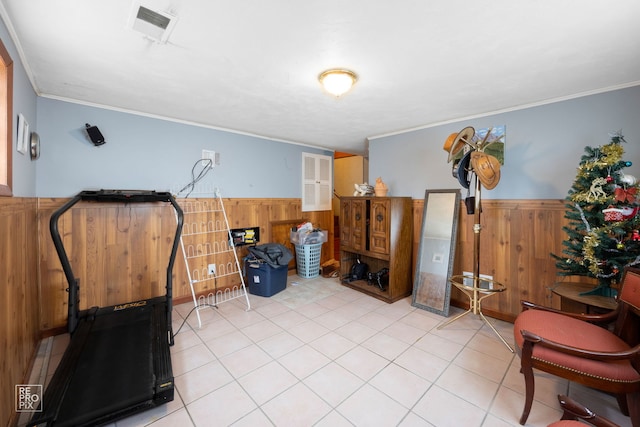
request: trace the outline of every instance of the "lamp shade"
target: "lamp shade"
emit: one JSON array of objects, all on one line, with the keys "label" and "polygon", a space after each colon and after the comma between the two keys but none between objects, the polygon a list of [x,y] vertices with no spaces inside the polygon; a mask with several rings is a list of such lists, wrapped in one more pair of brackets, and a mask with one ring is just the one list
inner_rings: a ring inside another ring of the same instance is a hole
[{"label": "lamp shade", "polygon": [[355,73],[351,71],[343,69],[331,69],[320,74],[319,79],[320,82],[326,91],[335,96],[339,97],[350,90],[353,85],[357,80],[357,77]]}]

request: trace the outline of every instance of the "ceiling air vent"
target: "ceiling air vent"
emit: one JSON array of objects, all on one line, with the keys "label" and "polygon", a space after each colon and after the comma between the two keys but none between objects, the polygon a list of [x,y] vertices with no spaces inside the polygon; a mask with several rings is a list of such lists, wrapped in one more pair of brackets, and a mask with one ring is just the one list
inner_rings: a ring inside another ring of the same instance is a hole
[{"label": "ceiling air vent", "polygon": [[131,18],[131,27],[135,30],[156,41],[162,43],[166,42],[177,20],[177,17],[163,12],[155,11],[140,5],[134,8]]}]

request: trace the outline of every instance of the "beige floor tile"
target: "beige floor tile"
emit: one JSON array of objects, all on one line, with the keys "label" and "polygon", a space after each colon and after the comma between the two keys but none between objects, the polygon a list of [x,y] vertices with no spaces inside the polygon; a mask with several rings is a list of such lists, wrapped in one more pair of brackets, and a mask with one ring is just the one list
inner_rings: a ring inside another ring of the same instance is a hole
[{"label": "beige floor tile", "polygon": [[307,320],[287,328],[287,332],[296,337],[305,343],[309,343],[326,334],[331,330],[313,320]]},{"label": "beige floor tile", "polygon": [[398,427],[434,427],[432,424],[420,417],[416,414],[412,412],[408,413],[404,418],[398,425]]},{"label": "beige floor tile", "polygon": [[256,409],[251,412],[232,424],[230,424],[234,427],[273,427],[273,425],[266,415],[260,409]]},{"label": "beige floor tile", "polygon": [[203,343],[203,342],[196,332],[190,329],[184,329],[176,335],[174,335],[174,345],[170,349],[171,353],[174,354]]},{"label": "beige floor tile", "polygon": [[215,360],[215,356],[211,352],[204,344],[200,344],[182,351],[171,354],[173,372],[174,376],[179,376],[214,360]]},{"label": "beige floor tile", "polygon": [[298,378],[303,379],[329,363],[330,359],[309,345],[305,345],[294,350],[279,358],[278,361],[281,364]]},{"label": "beige floor tile", "polygon": [[314,423],[314,427],[353,427],[353,424],[349,422],[349,421],[336,411],[332,411],[315,424]]},{"label": "beige floor tile", "polygon": [[295,311],[310,319],[313,319],[321,315],[330,311],[330,309],[321,305],[316,302],[306,304],[302,305],[296,308]]},{"label": "beige floor tile", "polygon": [[302,383],[298,383],[265,404],[261,407],[265,413],[274,424],[275,426],[284,427],[290,427],[311,426],[323,418],[332,411],[332,407],[314,393],[306,386]]},{"label": "beige floor tile", "polygon": [[440,358],[432,354],[423,351],[414,347],[411,347],[398,357],[394,362],[395,363],[423,378],[428,381],[433,382],[439,377],[449,364],[449,361]]},{"label": "beige floor tile", "polygon": [[413,407],[416,403],[424,394],[432,384],[432,383],[416,375],[410,371],[394,363],[391,363],[369,381],[369,384],[373,386],[407,408]]},{"label": "beige floor tile", "polygon": [[[467,347],[496,358],[509,362],[516,356],[515,353],[510,351],[495,334],[489,335],[479,332],[471,339],[467,345]],[[514,340],[507,340],[507,343],[509,343]]]},{"label": "beige floor tile", "polygon": [[366,384],[350,396],[336,408],[345,418],[357,426],[393,426],[398,424],[404,417],[408,413],[408,409],[377,389],[368,384]]},{"label": "beige floor tile", "polygon": [[[499,383],[503,378],[509,366],[509,362],[498,358],[496,358],[468,347],[465,347],[456,357],[453,361],[453,363],[469,371],[482,376],[494,382]],[[497,342],[493,345],[500,346]]]},{"label": "beige floor tile", "polygon": [[370,312],[357,319],[357,322],[376,330],[377,331],[381,331],[387,328],[392,323],[390,319],[382,314],[375,312]]},{"label": "beige floor tile", "polygon": [[453,341],[449,340],[442,336],[431,333],[427,333],[415,343],[413,347],[424,351],[449,361],[453,360],[462,350],[464,346]]},{"label": "beige floor tile", "polygon": [[232,332],[235,332],[237,328],[225,319],[220,316],[217,320],[204,324],[203,324],[201,328],[193,328],[194,331],[202,340],[204,342],[214,339]]},{"label": "beige floor tile", "polygon": [[473,372],[467,370],[452,363],[438,379],[435,384],[439,387],[479,407],[484,410],[488,410],[499,388],[499,384]]},{"label": "beige floor tile", "polygon": [[175,385],[183,401],[188,404],[221,387],[233,381],[234,379],[219,361],[213,361],[183,374],[175,377]]},{"label": "beige floor tile", "polygon": [[339,312],[340,308],[327,312],[314,318],[313,321],[323,326],[329,330],[334,330],[348,323],[352,320],[349,316],[340,311]]},{"label": "beige floor tile", "polygon": [[334,407],[339,404],[364,384],[363,380],[336,363],[332,362],[307,377],[303,381],[307,386],[327,402]]},{"label": "beige floor tile", "polygon": [[[505,387],[500,387],[489,412],[496,417],[515,426],[519,425],[519,421],[524,405],[524,396],[517,393]],[[534,400],[531,412],[525,426],[545,427],[561,418],[562,412],[558,404],[551,407]]]},{"label": "beige floor tile", "polygon": [[287,306],[276,301],[271,301],[267,303],[256,306],[258,307],[251,308],[267,319],[290,310]]},{"label": "beige floor tile", "polygon": [[233,377],[237,379],[250,372],[272,361],[274,359],[269,355],[256,344],[252,344],[239,350],[220,359],[220,361],[230,373]]},{"label": "beige floor tile", "polygon": [[363,347],[358,346],[336,359],[336,362],[362,379],[368,381],[390,363],[388,360]]},{"label": "beige floor tile", "polygon": [[309,319],[296,311],[291,310],[274,316],[270,318],[270,320],[285,330],[287,330],[299,324],[308,320]]},{"label": "beige floor tile", "polygon": [[273,361],[250,372],[238,380],[239,383],[258,405],[262,405],[274,397],[297,383],[298,379],[281,365],[275,361]]},{"label": "beige floor tile", "polygon": [[356,343],[360,343],[366,340],[372,336],[377,333],[377,331],[361,323],[357,322],[352,322],[337,329],[335,332]]},{"label": "beige floor tile", "polygon": [[429,331],[435,328],[441,323],[442,319],[441,317],[435,318],[434,319],[433,314],[419,309],[417,309],[403,317],[404,318],[399,319],[399,323],[409,325],[420,329],[425,331]]},{"label": "beige floor tile", "polygon": [[377,333],[361,344],[364,347],[368,349],[390,361],[394,360],[410,346],[409,344],[384,333]]},{"label": "beige floor tile", "polygon": [[426,334],[426,331],[420,328],[415,327],[403,322],[398,321],[393,323],[386,328],[382,330],[383,333],[394,338],[402,341],[410,345],[415,343]]},{"label": "beige floor tile", "polygon": [[248,337],[238,330],[235,329],[226,334],[206,341],[205,344],[213,353],[216,357],[221,358],[233,353],[252,344],[252,342]]},{"label": "beige floor tile", "polygon": [[246,335],[250,340],[254,342],[258,342],[277,334],[283,332],[283,329],[269,320],[264,320],[245,327],[241,329],[242,333]]},{"label": "beige floor tile", "polygon": [[334,332],[328,332],[328,333],[318,338],[310,343],[312,347],[319,351],[330,359],[334,360],[356,346],[357,344]]},{"label": "beige floor tile", "polygon": [[258,342],[258,345],[273,358],[277,359],[286,354],[304,345],[305,343],[287,332],[282,332]]},{"label": "beige floor tile", "polygon": [[196,427],[226,426],[236,422],[258,407],[256,404],[237,382],[233,382],[187,405],[187,409]]},{"label": "beige floor tile", "polygon": [[413,409],[415,413],[435,426],[442,427],[457,427],[462,426],[469,427],[480,426],[485,417],[485,411],[457,396],[437,386],[432,386],[425,395],[416,405]]}]

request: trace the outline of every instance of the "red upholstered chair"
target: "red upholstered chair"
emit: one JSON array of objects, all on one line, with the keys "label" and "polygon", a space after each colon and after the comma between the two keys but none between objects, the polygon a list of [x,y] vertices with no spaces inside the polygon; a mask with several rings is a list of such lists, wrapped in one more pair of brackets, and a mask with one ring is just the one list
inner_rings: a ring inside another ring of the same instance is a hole
[{"label": "red upholstered chair", "polygon": [[596,389],[614,394],[623,413],[630,416],[632,427],[640,427],[640,269],[628,268],[624,271],[616,310],[602,315],[590,315],[567,313],[523,301],[523,310],[514,321],[514,335],[521,361],[521,371],[524,375],[526,392],[524,409],[519,424],[525,424],[531,409],[534,395],[534,368]]},{"label": "red upholstered chair", "polygon": [[563,415],[560,421],[554,422],[547,427],[584,427],[585,424],[577,420],[582,420],[596,427],[621,427],[609,420],[598,415],[569,397],[559,394],[558,399],[563,410]]}]

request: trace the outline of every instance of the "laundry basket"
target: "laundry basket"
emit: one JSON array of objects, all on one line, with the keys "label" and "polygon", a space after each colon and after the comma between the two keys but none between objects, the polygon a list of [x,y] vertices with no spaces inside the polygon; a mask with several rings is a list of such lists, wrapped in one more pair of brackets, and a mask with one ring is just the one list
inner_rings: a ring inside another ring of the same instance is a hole
[{"label": "laundry basket", "polygon": [[322,243],[315,244],[311,244],[295,245],[296,252],[297,274],[303,278],[314,278],[320,276],[320,264]]}]

